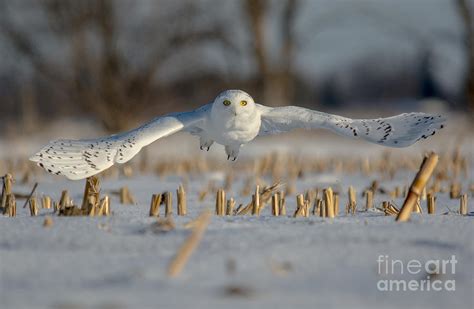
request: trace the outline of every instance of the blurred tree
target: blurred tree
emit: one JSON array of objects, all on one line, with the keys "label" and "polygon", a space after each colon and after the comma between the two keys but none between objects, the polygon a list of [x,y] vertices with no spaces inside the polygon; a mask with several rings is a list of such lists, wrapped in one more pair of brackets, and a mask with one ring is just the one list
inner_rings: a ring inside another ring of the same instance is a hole
[{"label": "blurred tree", "polygon": [[[249,30],[251,39],[253,43],[253,53],[257,66],[257,85],[260,90],[259,96],[262,97],[265,103],[273,106],[286,105],[292,102],[295,74],[293,68],[293,64],[296,36],[293,30],[297,12],[300,4],[300,0],[291,0],[279,1],[282,7],[278,31],[281,35],[277,50],[271,50],[267,47],[268,39],[268,30],[265,26],[266,22],[266,18],[270,9],[270,3],[276,1],[264,0],[244,0],[243,10],[249,22]],[[273,54],[277,57],[277,61],[271,61]]]},{"label": "blurred tree", "polygon": [[[0,26],[2,31],[17,51],[27,59],[35,70],[50,80],[64,91],[69,99],[86,111],[95,115],[108,131],[117,131],[129,128],[135,121],[134,117],[150,103],[150,95],[156,87],[155,78],[163,63],[176,53],[185,48],[208,40],[227,41],[219,31],[220,27],[197,27],[194,22],[196,12],[192,1],[181,1],[174,13],[158,14],[152,24],[140,25],[131,31],[135,38],[142,37],[147,51],[135,51],[140,56],[130,57],[120,42],[127,29],[127,18],[118,18],[119,13],[127,15],[128,5],[134,5],[123,1],[105,0],[42,0],[36,3],[47,18],[50,34],[58,41],[65,43],[69,51],[66,65],[52,56],[41,51],[41,43],[34,39],[31,32],[23,31],[11,20],[2,15]],[[154,1],[152,7],[158,11],[165,5],[164,1]],[[142,65],[136,65],[139,58]]]},{"label": "blurred tree", "polygon": [[456,5],[458,13],[462,22],[464,32],[463,43],[465,47],[466,58],[467,66],[466,76],[464,84],[464,91],[468,109],[474,114],[474,14],[472,4],[467,1],[469,0],[455,0]]}]

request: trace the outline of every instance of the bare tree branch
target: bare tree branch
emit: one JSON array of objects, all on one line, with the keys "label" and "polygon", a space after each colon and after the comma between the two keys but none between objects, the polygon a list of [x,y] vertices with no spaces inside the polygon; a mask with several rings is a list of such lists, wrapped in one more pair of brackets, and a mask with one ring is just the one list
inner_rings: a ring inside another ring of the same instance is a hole
[{"label": "bare tree branch", "polygon": [[466,0],[455,0],[458,13],[462,22],[464,33],[464,42],[466,53],[467,69],[467,73],[465,84],[465,93],[468,108],[474,113],[474,17],[473,8],[469,6],[468,1]]}]

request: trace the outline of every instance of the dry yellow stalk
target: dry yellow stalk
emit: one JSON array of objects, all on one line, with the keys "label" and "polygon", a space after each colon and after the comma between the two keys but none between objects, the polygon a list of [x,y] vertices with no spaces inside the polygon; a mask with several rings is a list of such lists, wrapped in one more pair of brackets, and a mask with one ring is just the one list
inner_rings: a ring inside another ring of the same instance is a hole
[{"label": "dry yellow stalk", "polygon": [[279,216],[280,212],[280,198],[278,193],[275,193],[272,197],[272,215],[277,216]]},{"label": "dry yellow stalk", "polygon": [[434,195],[432,194],[428,194],[427,197],[427,206],[428,214],[435,214],[436,210],[436,199]]},{"label": "dry yellow stalk", "polygon": [[417,174],[410,187],[409,192],[401,209],[397,216],[396,221],[402,222],[407,221],[410,217],[412,211],[415,206],[418,199],[421,195],[422,191],[432,174],[438,162],[438,157],[435,153],[431,153],[423,162],[418,173]]},{"label": "dry yellow stalk", "polygon": [[298,194],[296,197],[296,209],[293,215],[293,217],[296,217],[305,216],[305,203],[304,198],[302,194]]},{"label": "dry yellow stalk", "polygon": [[413,209],[413,213],[422,213],[421,202],[419,197],[416,202],[415,207]]},{"label": "dry yellow stalk", "polygon": [[93,196],[96,201],[99,201],[100,187],[100,182],[97,176],[92,176],[88,178],[87,177],[83,196],[82,207],[82,209],[86,209],[88,205],[90,196]]},{"label": "dry yellow stalk", "polygon": [[321,206],[323,202],[320,198],[316,198],[314,202],[312,214],[319,217],[321,209],[322,206]]},{"label": "dry yellow stalk", "polygon": [[349,186],[348,192],[349,204],[348,203],[349,210],[353,215],[355,214],[357,206],[356,199],[356,194],[355,190],[353,186]]},{"label": "dry yellow stalk", "polygon": [[282,216],[286,216],[286,203],[285,192],[283,191],[279,191],[280,202],[280,206],[279,215]]},{"label": "dry yellow stalk", "polygon": [[459,213],[462,215],[467,215],[468,211],[467,202],[467,198],[468,200],[467,194],[462,194],[460,198],[460,209]]},{"label": "dry yellow stalk", "polygon": [[219,190],[216,193],[216,201],[215,210],[215,214],[219,216],[222,214],[220,212],[221,208],[221,197],[220,199],[221,195],[221,189],[217,189]]},{"label": "dry yellow stalk", "polygon": [[252,201],[245,206],[244,208],[242,204],[241,204],[236,211],[236,214],[239,215],[245,215],[251,213],[251,212],[253,208],[253,198],[252,196]]},{"label": "dry yellow stalk", "polygon": [[373,191],[371,190],[367,190],[365,191],[366,201],[366,210],[368,210],[373,208]]},{"label": "dry yellow stalk", "polygon": [[304,215],[305,217],[309,217],[310,213],[310,204],[309,200],[306,200],[304,203]]},{"label": "dry yellow stalk", "polygon": [[37,200],[36,198],[31,198],[29,201],[30,215],[32,216],[36,216],[38,215],[38,211]]},{"label": "dry yellow stalk", "polygon": [[169,265],[167,273],[169,277],[176,277],[181,273],[189,258],[200,242],[209,223],[211,215],[210,211],[205,211],[197,218],[196,222],[191,234],[185,241]]},{"label": "dry yellow stalk", "polygon": [[8,216],[12,217],[16,216],[16,202],[15,195],[13,194],[8,194],[6,197],[6,205],[4,209],[3,210],[3,214]]},{"label": "dry yellow stalk", "polygon": [[59,207],[59,209],[65,208],[66,206],[70,206],[71,203],[68,191],[67,190],[63,190],[61,194],[61,195],[58,207]]},{"label": "dry yellow stalk", "polygon": [[1,203],[0,208],[5,209],[5,208],[7,205],[7,196],[12,193],[13,176],[11,174],[7,173],[6,175],[1,178],[3,178],[2,195]]},{"label": "dry yellow stalk", "polygon": [[172,196],[171,192],[166,192],[162,194],[164,195],[165,210],[165,217],[168,217],[172,215]]},{"label": "dry yellow stalk", "polygon": [[95,204],[95,216],[105,216],[109,215],[108,212],[108,206],[109,200],[108,196],[103,197],[98,203]]},{"label": "dry yellow stalk", "polygon": [[149,216],[154,217],[159,217],[159,209],[162,202],[162,198],[164,196],[161,194],[153,194],[152,197],[150,207]]},{"label": "dry yellow stalk", "polygon": [[259,215],[260,207],[260,187],[258,184],[256,187],[255,193],[253,196],[253,200],[252,215]]},{"label": "dry yellow stalk", "polygon": [[335,217],[334,208],[334,200],[333,191],[331,187],[329,187],[323,191],[324,195],[325,207],[325,213],[329,218],[333,218]]},{"label": "dry yellow stalk", "polygon": [[334,204],[334,215],[337,216],[338,216],[339,212],[339,195],[335,193],[333,194]]},{"label": "dry yellow stalk", "polygon": [[85,209],[80,209],[87,213],[88,216],[94,216],[98,215],[97,210],[97,204],[98,202],[94,196],[89,196],[88,199],[87,208]]},{"label": "dry yellow stalk", "polygon": [[223,216],[225,213],[226,199],[226,195],[224,190],[219,188],[216,194],[216,209],[215,211],[216,215],[221,216]]},{"label": "dry yellow stalk", "polygon": [[226,210],[226,215],[230,216],[234,214],[235,200],[232,198],[231,198],[227,201]]},{"label": "dry yellow stalk", "polygon": [[327,217],[327,205],[322,199],[321,202],[319,213],[320,217]]},{"label": "dry yellow stalk", "polygon": [[50,209],[51,207],[51,198],[48,196],[43,196],[42,201],[42,208],[45,209]]},{"label": "dry yellow stalk", "polygon": [[391,203],[387,201],[383,201],[382,205],[383,209],[384,212],[386,216],[390,215],[395,216],[399,213],[399,209],[396,207]]},{"label": "dry yellow stalk", "polygon": [[55,213],[58,212],[60,212],[61,207],[60,206],[58,202],[53,202],[53,208]]},{"label": "dry yellow stalk", "polygon": [[186,194],[186,193],[182,185],[181,184],[178,188],[177,193],[177,214],[180,216],[185,216],[187,213]]},{"label": "dry yellow stalk", "polygon": [[128,187],[126,186],[125,186],[119,189],[120,204],[135,204],[135,200]]},{"label": "dry yellow stalk", "polygon": [[[424,200],[428,199],[427,198],[427,193],[426,186],[425,186],[422,191],[421,199]],[[404,191],[405,189],[404,194],[405,197],[406,195],[406,190],[407,190],[405,187]]]}]

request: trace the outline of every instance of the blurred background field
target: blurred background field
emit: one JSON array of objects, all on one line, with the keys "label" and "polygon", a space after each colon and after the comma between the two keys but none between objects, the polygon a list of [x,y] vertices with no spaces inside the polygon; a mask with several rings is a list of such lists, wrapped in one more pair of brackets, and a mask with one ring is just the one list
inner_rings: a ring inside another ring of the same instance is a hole
[{"label": "blurred background field", "polygon": [[258,0],[225,1],[213,0],[192,1],[70,0],[0,0],[0,127],[3,135],[15,136],[37,132],[56,120],[65,118],[86,119],[109,133],[127,129],[156,115],[198,107],[212,100],[217,93],[226,88],[241,88],[253,95],[257,102],[273,106],[294,104],[327,111],[348,110],[348,115],[384,115],[401,111],[426,110],[448,110],[472,113],[474,104],[474,20],[473,3],[469,0],[411,0],[389,1],[361,0],[352,1]]}]

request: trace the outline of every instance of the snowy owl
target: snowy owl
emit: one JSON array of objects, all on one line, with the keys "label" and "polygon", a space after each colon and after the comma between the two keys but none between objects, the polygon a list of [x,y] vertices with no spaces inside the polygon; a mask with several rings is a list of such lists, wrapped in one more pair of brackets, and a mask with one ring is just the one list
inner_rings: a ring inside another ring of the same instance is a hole
[{"label": "snowy owl", "polygon": [[371,119],[352,119],[294,106],[289,106],[272,108],[255,103],[250,95],[240,90],[228,90],[219,94],[211,103],[189,112],[169,114],[155,119],[131,131],[96,139],[72,140],[58,140],[50,142],[30,159],[49,172],[58,175],[63,175],[72,180],[83,179],[96,174],[110,167],[115,163],[125,163],[131,159],[145,146],[161,138],[183,130],[199,137],[201,150],[208,150],[214,142],[224,145],[228,160],[236,160],[241,146],[253,140],[258,136],[285,132],[298,128],[310,129],[323,128],[344,136],[363,139],[370,142],[392,147],[406,147],[421,139],[427,138],[443,127],[444,117],[437,115],[430,115],[422,113],[407,113],[387,118]]}]

